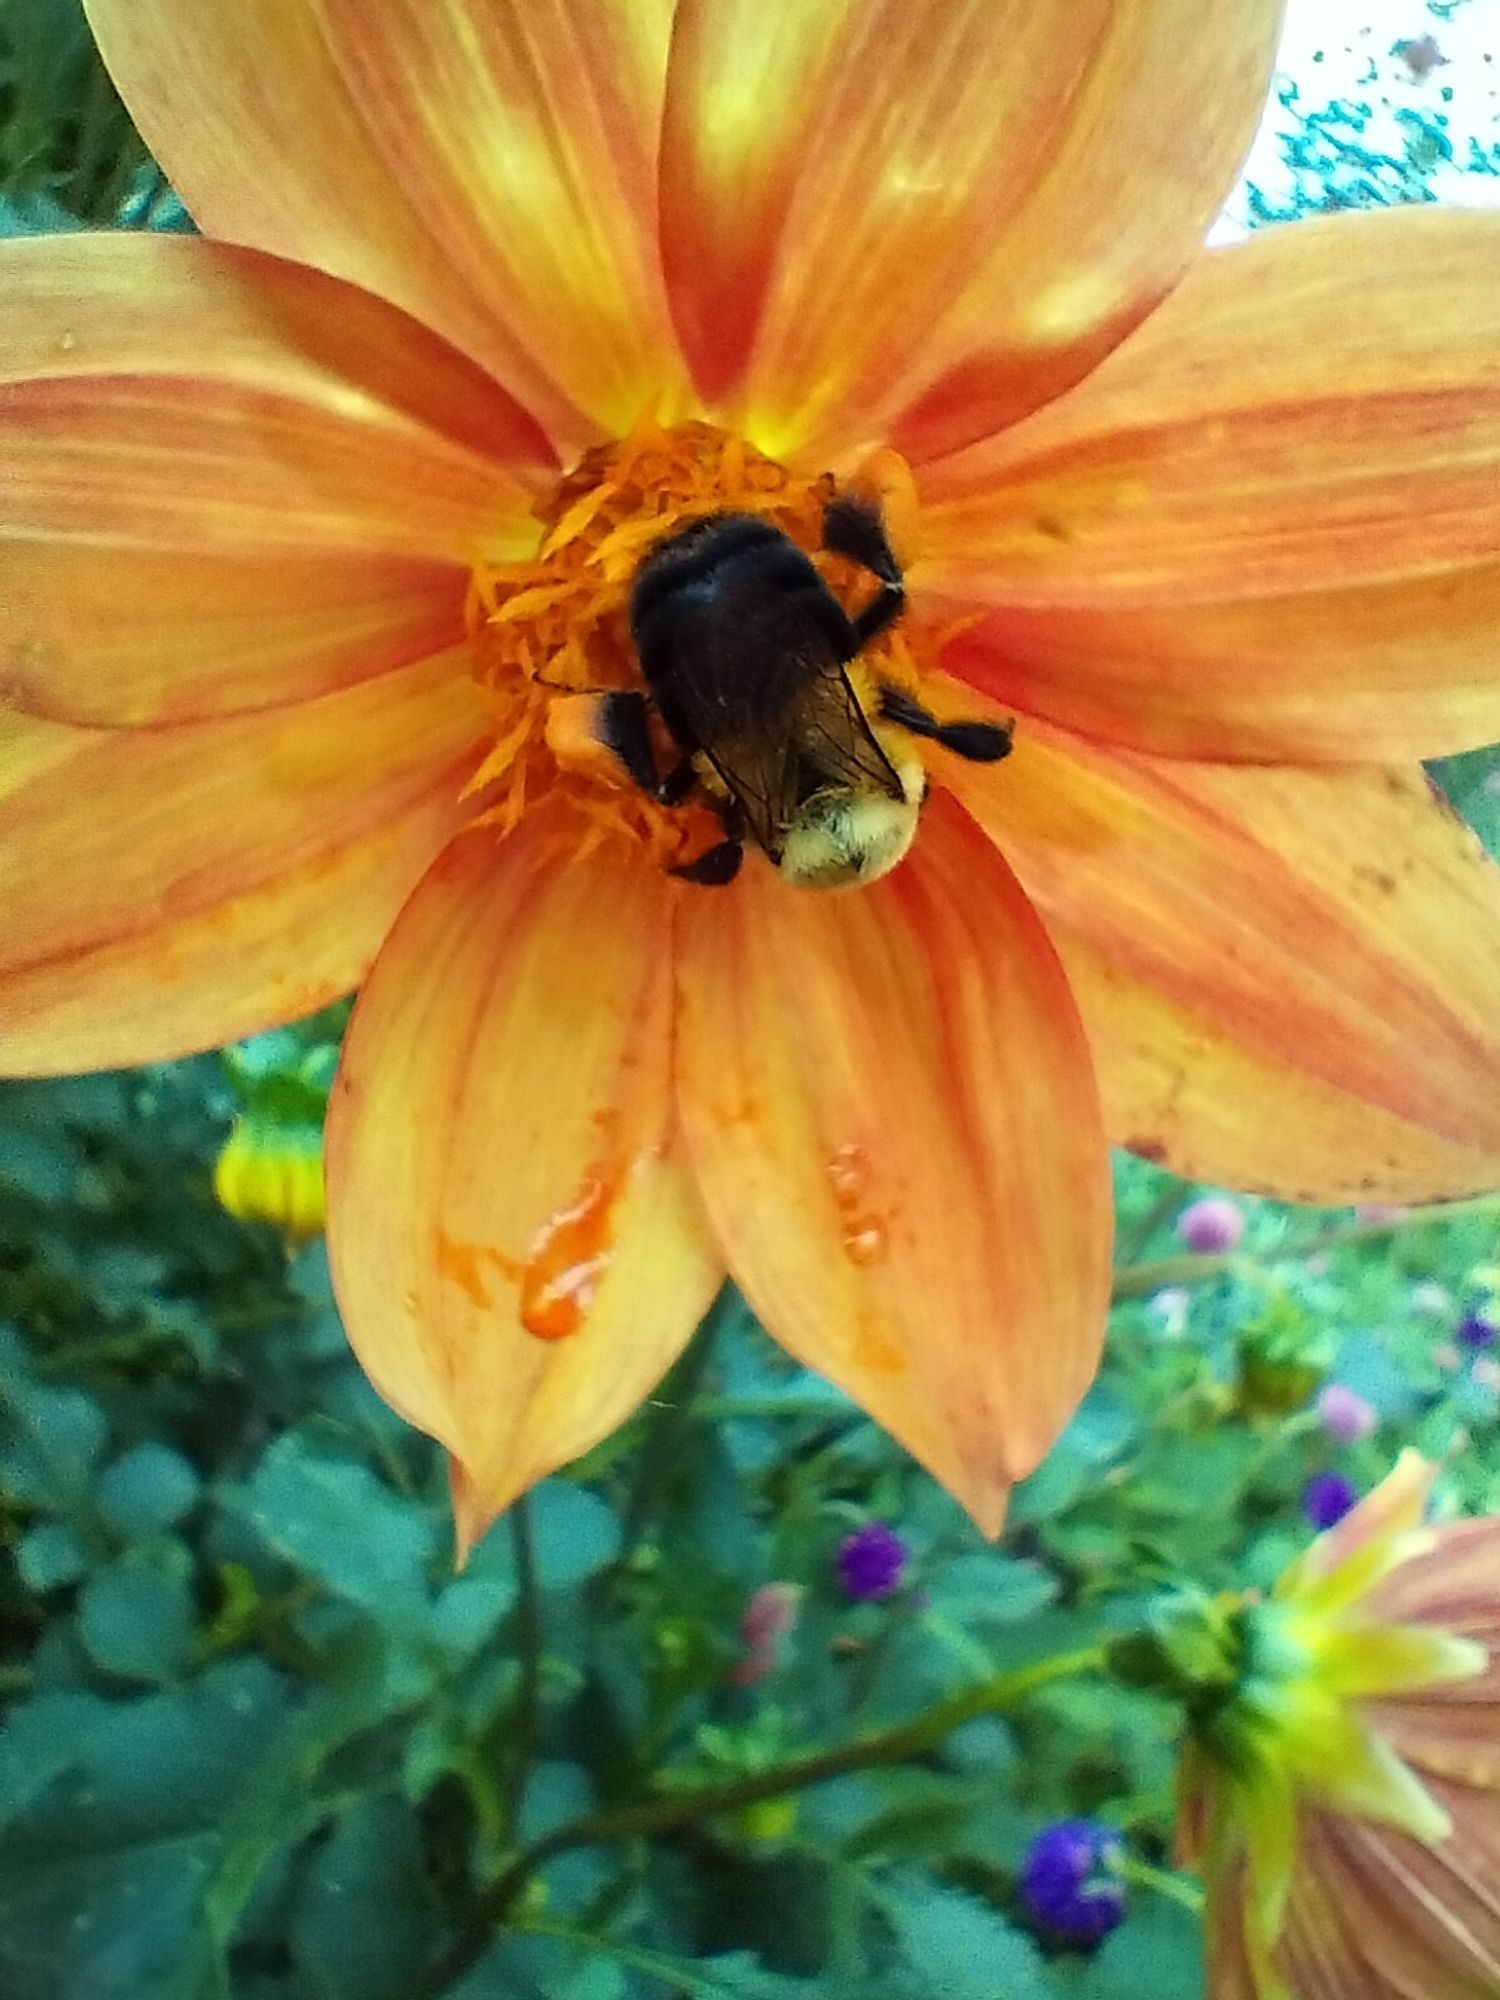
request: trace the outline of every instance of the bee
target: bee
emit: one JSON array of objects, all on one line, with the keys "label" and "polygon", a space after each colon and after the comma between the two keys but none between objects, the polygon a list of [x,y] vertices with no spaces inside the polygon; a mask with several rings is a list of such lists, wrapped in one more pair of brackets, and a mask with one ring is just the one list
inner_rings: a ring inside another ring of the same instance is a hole
[{"label": "bee", "polygon": [[[628,608],[631,634],[647,691],[609,694],[600,718],[602,740],[634,781],[669,805],[698,792],[717,812],[725,838],[673,872],[700,885],[725,885],[736,876],[749,837],[787,880],[802,887],[839,888],[873,881],[899,863],[911,845],[926,789],[925,771],[909,737],[926,737],[975,762],[996,761],[1010,749],[1010,728],[981,721],[941,723],[905,690],[878,681],[858,659],[865,648],[900,617],[905,607],[904,580],[877,508],[844,495],[825,507],[821,546],[854,561],[876,580],[876,593],[851,617],[803,549],[764,516],[735,512],[701,515],[651,548],[635,574]],[[653,708],[679,756],[670,771],[660,773],[650,727]]]}]

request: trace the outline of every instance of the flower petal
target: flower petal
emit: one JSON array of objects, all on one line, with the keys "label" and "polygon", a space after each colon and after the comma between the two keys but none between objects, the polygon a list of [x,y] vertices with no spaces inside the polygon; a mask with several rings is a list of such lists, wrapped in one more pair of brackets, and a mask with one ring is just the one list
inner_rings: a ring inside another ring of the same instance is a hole
[{"label": "flower petal", "polygon": [[768,867],[751,866],[732,891],[684,896],[681,914],[677,1089],[702,1193],[733,1274],[769,1331],[800,1360],[846,1389],[956,1495],[988,1533],[998,1530],[1009,1486],[1035,1465],[1075,1407],[1097,1366],[1108,1282],[1109,1196],[1102,1131],[1086,1049],[1057,963],[1007,867],[947,799],[930,804],[911,860],[881,882],[842,897],[788,889]]},{"label": "flower petal", "polygon": [[1076,392],[1003,437],[921,474],[931,561],[917,580],[945,600],[994,608],[950,656],[953,667],[1000,698],[1096,737],[1171,755],[1257,760],[1404,760],[1460,750],[1500,736],[1500,374],[1500,215],[1410,209],[1296,224],[1202,256],[1167,303]]},{"label": "flower petal", "polygon": [[1267,91],[1282,0],[1241,0],[1229,11],[1186,0],[925,0],[681,0],[675,25],[662,140],[662,252],[680,337],[703,395],[741,417],[766,449],[819,455],[893,432],[893,441],[913,459],[987,435],[1074,383],[1154,305],[1177,278],[1232,184]]},{"label": "flower petal", "polygon": [[[1218,1038],[1243,1043],[1264,1061],[1241,1072],[1248,1081],[1311,1077],[1319,1093],[1294,1090],[1290,1109],[1308,1116],[1322,1094],[1344,1100],[1338,1129],[1349,1132],[1354,1107],[1370,1105],[1378,1113],[1371,1135],[1391,1159],[1403,1125],[1433,1136],[1476,1165],[1478,1186],[1500,1180],[1500,875],[1418,772],[1262,769],[1137,758],[1027,720],[1017,732],[1015,753],[1001,766],[944,765],[942,774],[998,843],[1056,936],[1207,1024],[1215,1083],[1233,1079],[1217,1057]],[[1291,1132],[1286,1108],[1273,1098],[1243,1108],[1244,1157],[1262,1159],[1255,1181],[1290,1198],[1321,1198],[1324,1188],[1297,1184],[1322,1149]],[[1144,1095],[1132,1108],[1143,1122],[1115,1134],[1151,1157],[1173,1158],[1177,1137],[1194,1115],[1175,1070],[1162,1068],[1154,1106]],[[1422,1136],[1409,1162],[1395,1150],[1394,1186],[1409,1199],[1415,1172],[1433,1157],[1431,1138]],[[1380,1154],[1365,1164],[1369,1192],[1386,1187]],[[1182,1040],[1172,1053],[1192,1059],[1192,1040]],[[1095,1016],[1095,1033],[1111,1026],[1108,1013]],[[1450,1174],[1432,1192],[1454,1193]]]},{"label": "flower petal", "polygon": [[5,605],[0,691],[15,707],[81,723],[180,721],[310,697],[438,650],[461,636],[466,564],[477,549],[522,553],[536,540],[527,488],[545,473],[549,449],[530,419],[458,352],[370,295],[263,255],[191,239],[124,234],[12,240],[0,245],[6,311],[0,325],[0,425],[7,474],[0,492],[0,599]]},{"label": "flower petal", "polygon": [[584,0],[396,0],[318,0],[328,39],[368,130],[453,268],[520,346],[531,368],[543,373],[606,436],[620,436],[649,408],[669,422],[683,401],[683,372],[667,312],[656,247],[656,157],[672,0],[634,0],[627,6]]},{"label": "flower petal", "polygon": [[398,304],[478,358],[560,437],[579,426],[579,416],[519,343],[489,299],[473,293],[435,239],[415,198],[392,172],[364,123],[358,98],[330,52],[317,0],[237,0],[231,32],[218,11],[195,0],[86,0],[89,19],[116,84],[142,134],[204,233],[261,248],[327,270]]},{"label": "flower petal", "polygon": [[459,1462],[460,1528],[470,1539],[529,1484],[598,1441],[639,1404],[681,1350],[715,1293],[723,1271],[676,1147],[671,1103],[669,883],[633,853],[606,847],[579,864],[553,813],[539,808],[503,844],[481,831],[454,842],[413,895],[364,987],[346,1042],[327,1129],[328,1239],[338,1297],[353,1346],[378,1390],[410,1420],[442,1441]]},{"label": "flower petal", "polygon": [[1495,1153],[1456,1144],[1306,1071],[1294,1046],[1275,1052],[1250,1046],[1224,1018],[1169,998],[1158,986],[1129,972],[1056,922],[1049,927],[1090,1038],[1109,1133],[1116,1142],[1189,1180],[1329,1205],[1368,1200],[1376,1189],[1389,1200],[1414,1203],[1463,1196],[1493,1183],[1500,1171]]},{"label": "flower petal", "polygon": [[307,704],[174,728],[101,732],[0,713],[0,1073],[49,1075],[164,1059],[224,1042],[312,1011],[355,986],[414,880],[464,816],[457,794],[477,759],[477,708],[462,660],[448,653]]}]

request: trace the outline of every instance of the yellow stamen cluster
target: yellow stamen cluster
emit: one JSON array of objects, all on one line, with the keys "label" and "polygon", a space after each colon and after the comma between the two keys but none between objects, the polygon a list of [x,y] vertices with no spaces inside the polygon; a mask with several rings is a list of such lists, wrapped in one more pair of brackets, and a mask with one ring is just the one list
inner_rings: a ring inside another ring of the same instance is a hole
[{"label": "yellow stamen cluster", "polygon": [[[585,845],[619,830],[641,841],[656,862],[668,865],[720,837],[705,807],[663,808],[586,745],[565,714],[582,696],[643,686],[629,633],[629,595],[634,574],[651,548],[698,516],[737,511],[763,514],[814,556],[841,600],[852,604],[868,593],[870,580],[845,560],[819,552],[823,511],[835,488],[832,476],[798,477],[737,436],[698,421],[667,429],[643,420],[625,439],[590,451],[536,509],[544,533],[530,562],[476,567],[467,604],[476,685],[494,728],[494,743],[465,790],[485,797],[475,823],[511,832],[530,804],[561,792],[586,818]],[[894,654],[892,673],[906,683],[917,678],[905,635],[896,635],[881,646]],[[671,763],[671,745],[660,743],[663,769]]]}]

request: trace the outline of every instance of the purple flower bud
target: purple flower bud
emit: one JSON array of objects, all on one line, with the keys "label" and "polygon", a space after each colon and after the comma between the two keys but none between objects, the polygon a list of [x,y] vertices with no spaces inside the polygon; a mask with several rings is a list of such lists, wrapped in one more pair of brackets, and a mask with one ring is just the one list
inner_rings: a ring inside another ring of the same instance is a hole
[{"label": "purple flower bud", "polygon": [[1124,1848],[1118,1833],[1085,1820],[1058,1822],[1044,1829],[1031,1844],[1024,1861],[1020,1881],[1020,1893],[1038,1927],[1075,1944],[1095,1944],[1122,1921],[1126,1913],[1126,1890],[1115,1868]]},{"label": "purple flower bud", "polygon": [[1482,1350],[1491,1346],[1495,1341],[1500,1328],[1489,1314],[1471,1310],[1462,1317],[1455,1328],[1455,1338],[1460,1347],[1472,1351]]},{"label": "purple flower bud", "polygon": [[1317,1403],[1318,1413],[1326,1434],[1336,1443],[1345,1444],[1356,1442],[1370,1435],[1378,1427],[1378,1414],[1369,1402],[1354,1390],[1340,1383],[1329,1383],[1320,1392]]},{"label": "purple flower bud", "polygon": [[1243,1237],[1246,1222],[1243,1213],[1236,1203],[1226,1197],[1207,1197],[1191,1204],[1179,1214],[1176,1229],[1180,1240],[1192,1251],[1202,1253],[1221,1253],[1234,1249]]},{"label": "purple flower bud", "polygon": [[858,1600],[882,1599],[890,1596],[899,1585],[908,1557],[907,1546],[894,1531],[883,1523],[871,1522],[843,1541],[837,1553],[836,1568],[844,1590],[849,1597]]},{"label": "purple flower bud", "polygon": [[1320,1532],[1334,1527],[1355,1505],[1358,1495],[1350,1481],[1337,1472],[1322,1472],[1312,1476],[1305,1486],[1302,1497],[1302,1510],[1309,1523]]}]

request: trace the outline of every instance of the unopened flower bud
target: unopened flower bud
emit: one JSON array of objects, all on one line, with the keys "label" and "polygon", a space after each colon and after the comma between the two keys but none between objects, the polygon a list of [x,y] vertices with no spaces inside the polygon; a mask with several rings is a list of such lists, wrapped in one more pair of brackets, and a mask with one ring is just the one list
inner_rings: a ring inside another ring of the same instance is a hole
[{"label": "unopened flower bud", "polygon": [[1179,1238],[1191,1251],[1202,1253],[1224,1253],[1236,1247],[1244,1236],[1245,1220],[1243,1212],[1235,1202],[1225,1197],[1206,1197],[1191,1204],[1180,1213],[1176,1227]]},{"label": "unopened flower bud", "polygon": [[1378,1413],[1370,1403],[1356,1391],[1341,1383],[1328,1383],[1319,1393],[1317,1407],[1323,1429],[1330,1439],[1339,1444],[1350,1444],[1369,1436],[1379,1425]]}]

